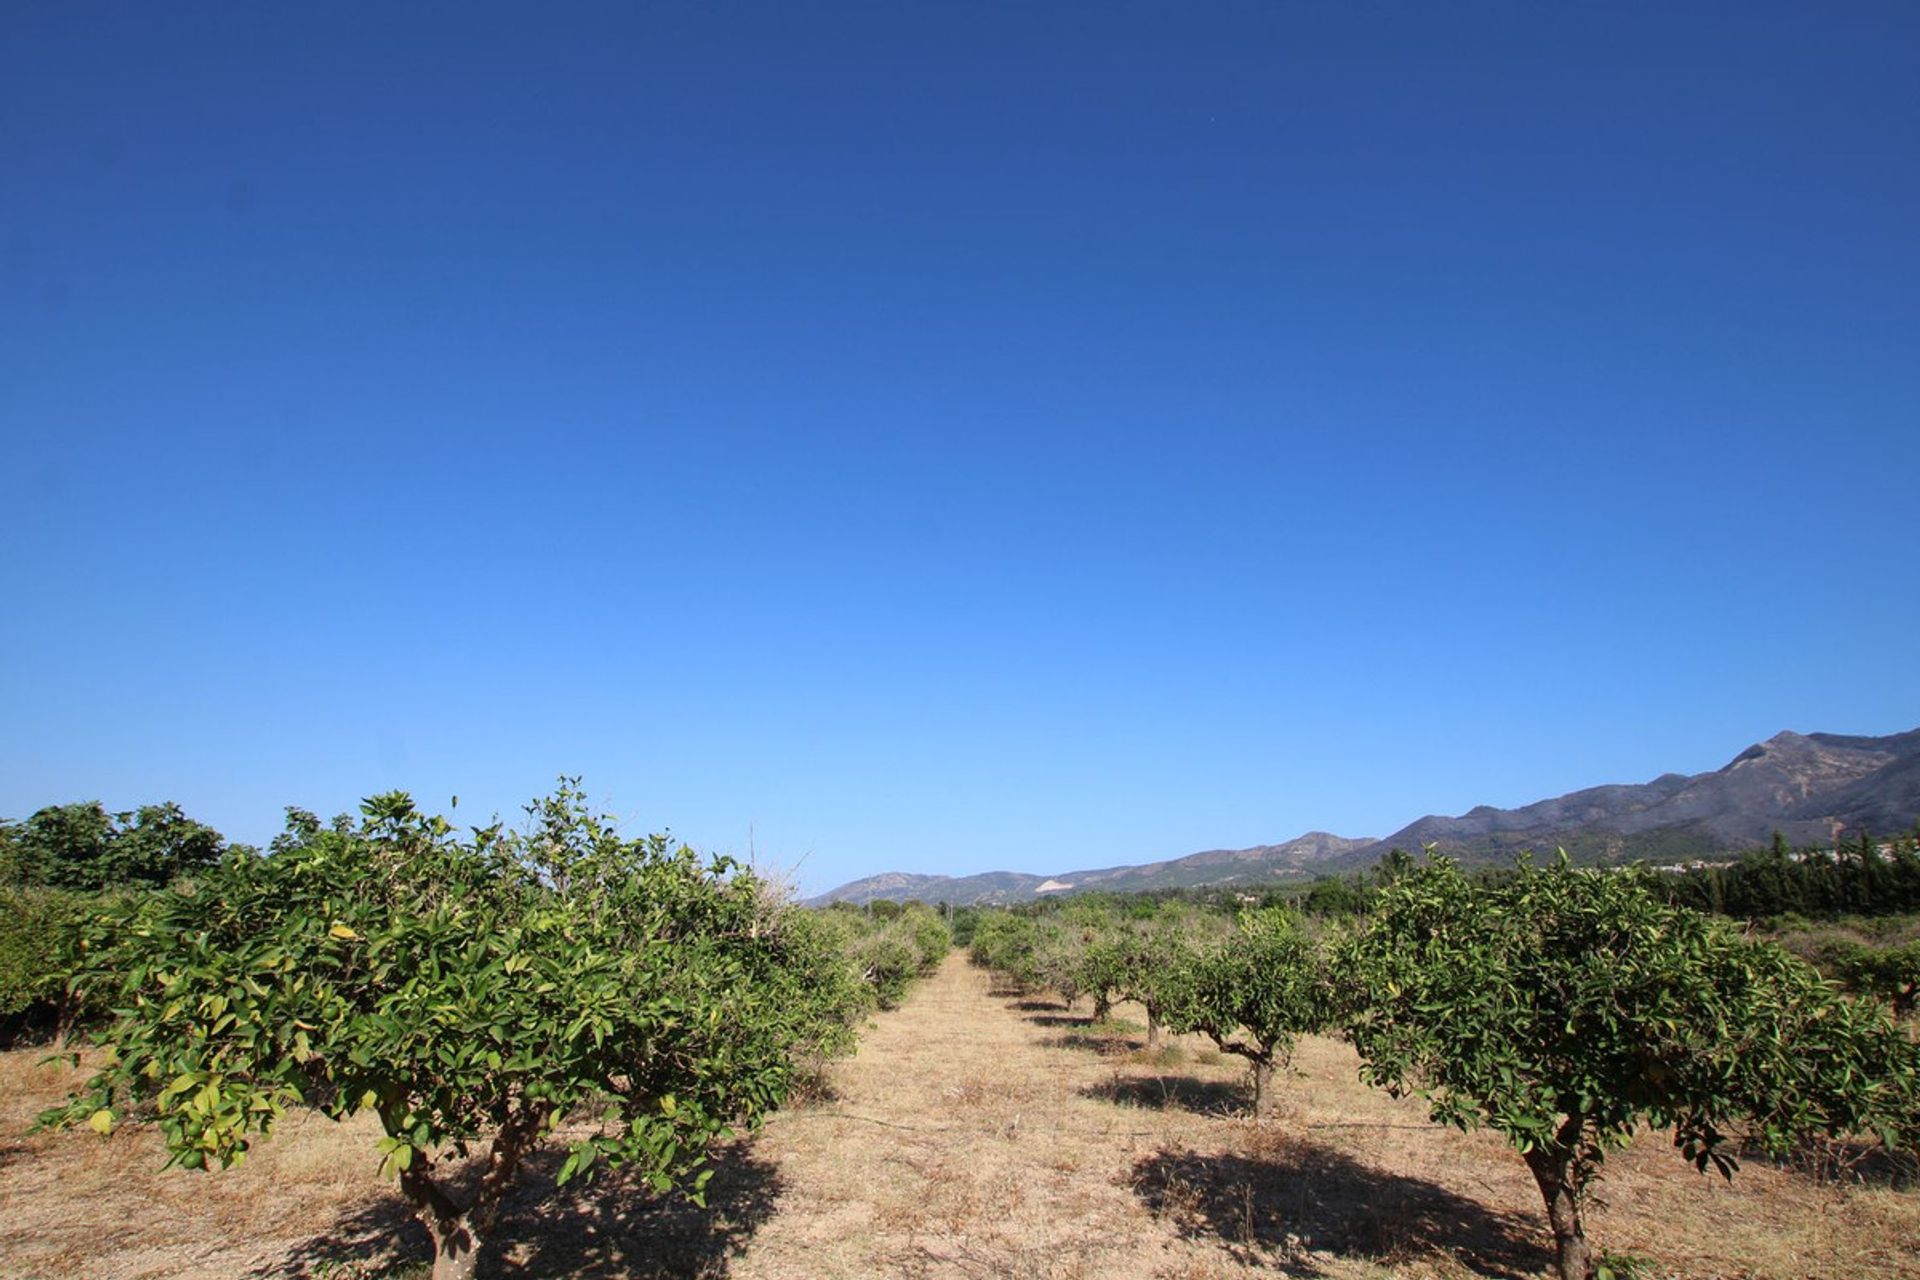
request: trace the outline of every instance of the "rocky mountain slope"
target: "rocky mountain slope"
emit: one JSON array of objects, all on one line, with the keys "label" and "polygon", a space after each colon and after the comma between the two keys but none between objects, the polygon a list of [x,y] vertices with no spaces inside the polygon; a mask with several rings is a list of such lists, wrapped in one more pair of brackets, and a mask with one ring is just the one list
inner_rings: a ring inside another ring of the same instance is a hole
[{"label": "rocky mountain slope", "polygon": [[1334,870],[1366,866],[1393,847],[1416,851],[1429,843],[1464,858],[1502,857],[1519,849],[1564,847],[1582,859],[1680,856],[1764,845],[1777,828],[1794,844],[1830,843],[1840,835],[1866,828],[1885,832],[1910,827],[1920,814],[1920,730],[1879,738],[1783,732],[1742,752],[1721,769],[1696,775],[1665,774],[1645,784],[1594,787],[1507,811],[1483,805],[1455,818],[1430,815],[1335,863]]},{"label": "rocky mountain slope", "polygon": [[1350,839],[1316,831],[1284,843],[1237,850],[1210,850],[1151,864],[1039,875],[1009,872],[953,877],[891,873],[851,882],[813,901],[920,898],[957,904],[1022,901],[1046,894],[1100,889],[1124,892],[1158,888],[1265,883],[1365,868],[1394,847],[1416,852],[1428,844],[1467,860],[1503,860],[1518,850],[1564,847],[1577,859],[1676,858],[1761,846],[1777,828],[1796,844],[1826,843],[1864,828],[1884,832],[1906,829],[1920,819],[1920,729],[1879,737],[1784,732],[1746,749],[1717,771],[1693,775],[1666,773],[1646,783],[1596,786],[1509,810],[1481,805],[1459,816],[1425,815],[1382,840]]}]

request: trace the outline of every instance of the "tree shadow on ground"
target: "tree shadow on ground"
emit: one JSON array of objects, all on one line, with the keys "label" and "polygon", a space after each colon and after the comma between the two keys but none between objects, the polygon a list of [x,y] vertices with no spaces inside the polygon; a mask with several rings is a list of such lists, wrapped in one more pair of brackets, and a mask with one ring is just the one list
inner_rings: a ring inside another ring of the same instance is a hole
[{"label": "tree shadow on ground", "polygon": [[1049,1000],[1033,998],[1014,1000],[1009,1007],[1021,1012],[1031,1013],[1066,1010],[1068,1006],[1056,1000]]},{"label": "tree shadow on ground", "polygon": [[1307,1140],[1275,1135],[1265,1159],[1241,1155],[1164,1151],[1138,1159],[1132,1171],[1132,1188],[1155,1214],[1171,1220],[1184,1237],[1217,1237],[1242,1265],[1275,1265],[1296,1278],[1324,1275],[1314,1255],[1393,1262],[1435,1253],[1451,1255],[1481,1275],[1517,1280],[1534,1275],[1551,1263],[1545,1227],[1535,1216],[1515,1211],[1497,1211],[1436,1184],[1367,1166],[1336,1150]]},{"label": "tree shadow on ground", "polygon": [[1822,1138],[1805,1140],[1784,1158],[1773,1157],[1756,1144],[1743,1144],[1737,1154],[1742,1165],[1770,1165],[1817,1185],[1849,1185],[1908,1190],[1920,1184],[1920,1159],[1909,1153],[1889,1149],[1877,1142]]},{"label": "tree shadow on ground", "polygon": [[[679,1196],[660,1196],[636,1180],[608,1174],[588,1184],[555,1189],[552,1175],[566,1153],[554,1147],[531,1159],[508,1196],[478,1269],[483,1280],[537,1280],[564,1275],[582,1280],[668,1280],[676,1277],[723,1277],[756,1230],[772,1215],[781,1183],[774,1165],[755,1156],[747,1143],[736,1143],[716,1151],[704,1209]],[[278,1262],[250,1273],[249,1280],[289,1280],[332,1269],[375,1275],[430,1257],[425,1234],[403,1199],[395,1194],[381,1197],[340,1218],[332,1230],[301,1245]]]},{"label": "tree shadow on ground", "polygon": [[1124,1058],[1136,1052],[1128,1038],[1085,1033],[1069,1034],[1046,1037],[1038,1042],[1045,1047],[1079,1050],[1091,1053],[1103,1058]]},{"label": "tree shadow on ground", "polygon": [[1093,1023],[1092,1016],[1066,1013],[1057,1014],[1029,1014],[1027,1020],[1040,1027],[1090,1027]]},{"label": "tree shadow on ground", "polygon": [[1157,1110],[1177,1110],[1206,1115],[1231,1116],[1245,1114],[1252,1106],[1251,1090],[1248,1081],[1216,1081],[1185,1075],[1153,1075],[1132,1077],[1120,1076],[1082,1088],[1079,1095],[1120,1105]]}]

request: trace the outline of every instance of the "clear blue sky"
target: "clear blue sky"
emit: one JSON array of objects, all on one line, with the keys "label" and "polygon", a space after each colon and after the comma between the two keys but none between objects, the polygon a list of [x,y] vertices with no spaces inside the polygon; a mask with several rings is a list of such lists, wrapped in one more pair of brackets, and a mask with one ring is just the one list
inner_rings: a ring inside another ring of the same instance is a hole
[{"label": "clear blue sky", "polygon": [[1380,836],[1417,816],[1714,766],[1780,728],[1880,733],[1920,726],[1920,61],[1920,5],[635,5],[110,6],[16,4],[0,44],[1,815],[94,796],[116,807],[170,797],[234,837],[264,841],[288,803],[331,813],[387,787],[484,819],[575,773],[636,831],[666,826],[703,847],[793,864],[810,892],[877,870],[1066,870],[1284,839],[1310,828]]}]

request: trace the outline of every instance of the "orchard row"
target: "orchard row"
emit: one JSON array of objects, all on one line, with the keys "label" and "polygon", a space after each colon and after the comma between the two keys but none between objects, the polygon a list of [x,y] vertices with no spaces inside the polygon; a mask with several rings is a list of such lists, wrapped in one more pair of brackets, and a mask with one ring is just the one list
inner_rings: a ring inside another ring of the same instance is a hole
[{"label": "orchard row", "polygon": [[1806,961],[1719,918],[1676,904],[1652,873],[1529,863],[1497,876],[1471,876],[1446,858],[1430,856],[1424,866],[1402,861],[1382,876],[1365,914],[1337,920],[1305,918],[1279,905],[1246,909],[1234,920],[1183,904],[1068,902],[1045,912],[986,911],[969,920],[972,958],[1023,987],[1092,998],[1096,1020],[1123,998],[1146,1008],[1149,1042],[1164,1028],[1203,1035],[1251,1064],[1256,1114],[1271,1111],[1274,1073],[1304,1034],[1339,1033],[1359,1051],[1362,1078],[1397,1095],[1419,1094],[1437,1123],[1498,1131],[1524,1159],[1545,1201],[1563,1280],[1590,1280],[1600,1265],[1586,1238],[1580,1209],[1609,1152],[1625,1145],[1642,1124],[1666,1131],[1686,1159],[1731,1175],[1741,1141],[1780,1155],[1810,1136],[1865,1137],[1911,1153],[1920,1139],[1920,1052],[1887,1003],[1842,992]]}]

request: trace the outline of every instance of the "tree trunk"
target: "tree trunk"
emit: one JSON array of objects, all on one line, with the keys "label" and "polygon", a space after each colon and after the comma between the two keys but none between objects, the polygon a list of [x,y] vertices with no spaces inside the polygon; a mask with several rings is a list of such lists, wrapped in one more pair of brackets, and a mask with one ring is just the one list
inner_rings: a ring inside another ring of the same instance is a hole
[{"label": "tree trunk", "polygon": [[434,1253],[432,1280],[472,1280],[483,1234],[475,1218],[491,1215],[476,1214],[473,1206],[460,1206],[435,1182],[428,1170],[425,1156],[420,1156],[399,1175],[402,1192],[414,1206],[416,1216],[430,1236]]},{"label": "tree trunk", "polygon": [[434,1253],[431,1280],[470,1280],[474,1276],[481,1242],[466,1217],[438,1221],[423,1213],[422,1219],[433,1239]]},{"label": "tree trunk", "polygon": [[1254,1114],[1256,1119],[1264,1120],[1271,1117],[1274,1105],[1274,1099],[1272,1086],[1273,1064],[1269,1058],[1253,1057],[1251,1061],[1254,1093]]},{"label": "tree trunk", "polygon": [[1109,997],[1104,993],[1099,993],[1094,997],[1093,1020],[1096,1024],[1107,1020],[1111,1011],[1111,1005]]},{"label": "tree trunk", "polygon": [[1580,1186],[1571,1157],[1547,1148],[1537,1147],[1524,1155],[1543,1196],[1556,1243],[1556,1260],[1560,1280],[1593,1280],[1594,1264],[1591,1249],[1584,1235],[1578,1200]]},{"label": "tree trunk", "polygon": [[547,1113],[546,1107],[531,1107],[511,1114],[489,1146],[473,1198],[464,1206],[456,1202],[432,1177],[430,1160],[421,1151],[400,1174],[400,1186],[432,1240],[434,1251],[432,1280],[473,1280],[482,1244],[490,1233],[503,1198],[521,1162],[542,1131]]},{"label": "tree trunk", "polygon": [[1157,1046],[1161,1038],[1161,1029],[1157,1011],[1153,1006],[1149,1005],[1146,1010],[1147,1014],[1147,1044],[1149,1048]]},{"label": "tree trunk", "polygon": [[78,1029],[78,1003],[69,996],[63,995],[56,1004],[55,1029],[54,1033],[57,1046],[63,1049],[67,1048],[72,1044]]}]

